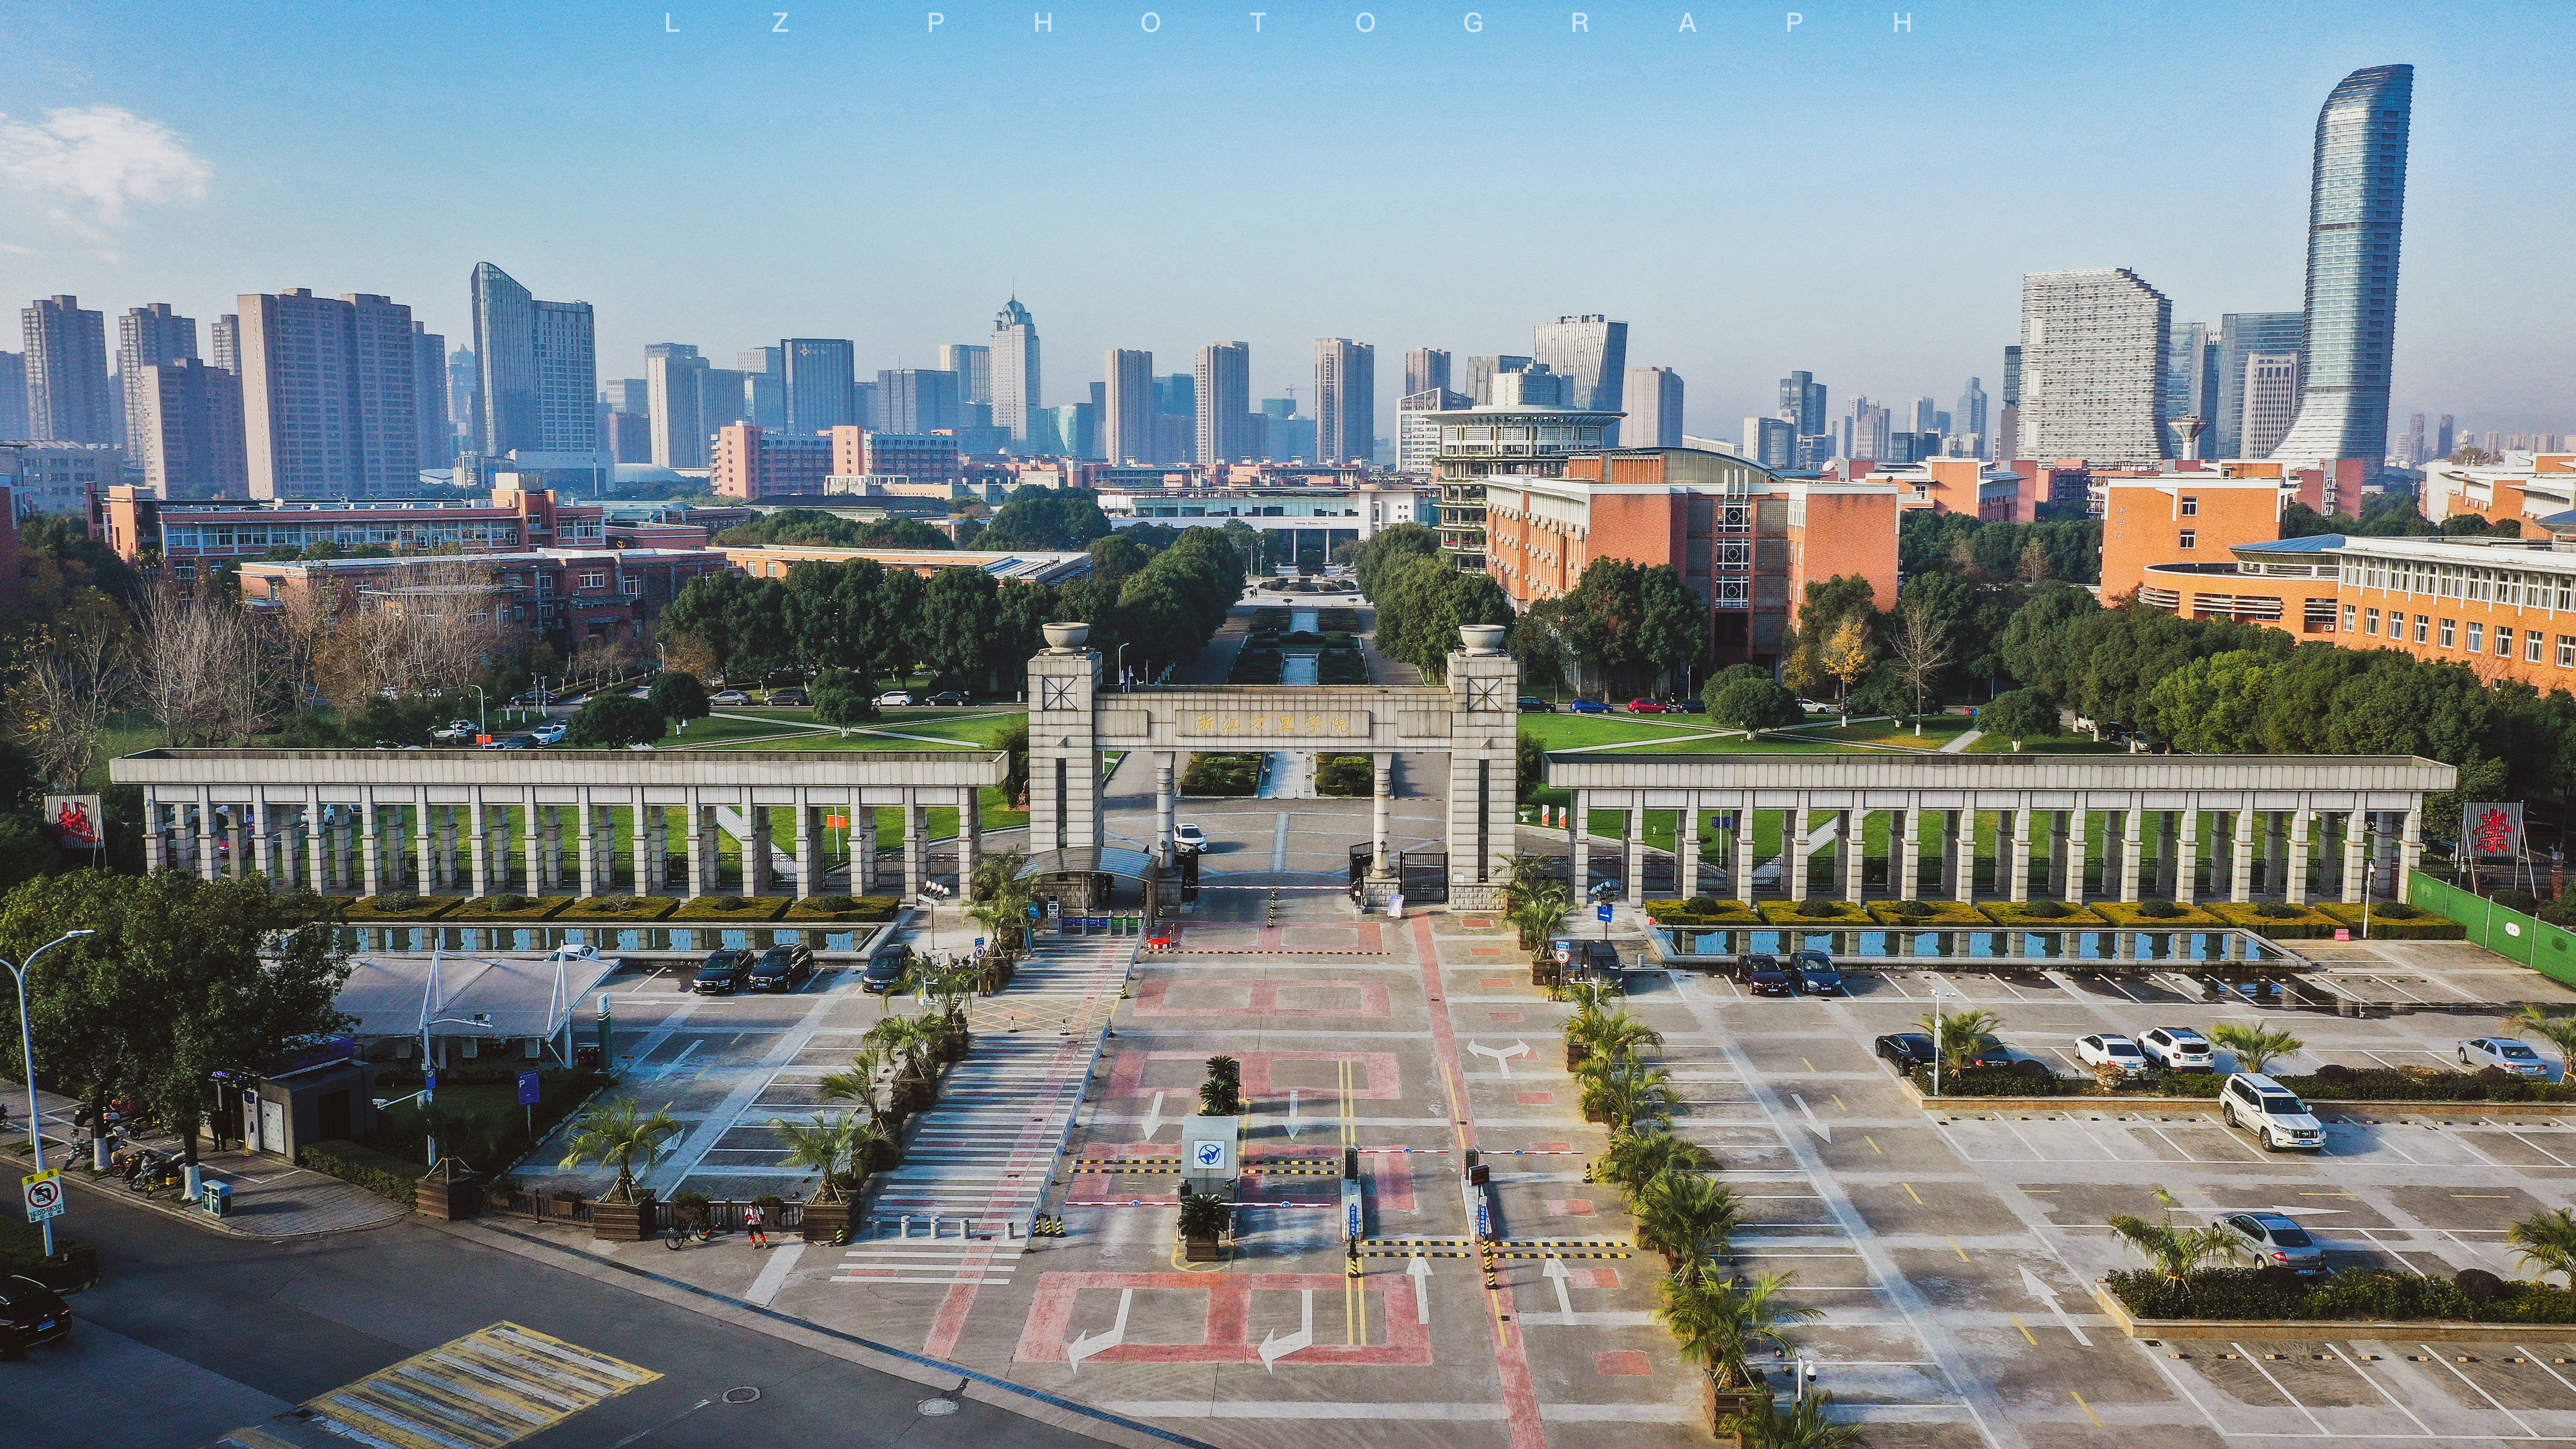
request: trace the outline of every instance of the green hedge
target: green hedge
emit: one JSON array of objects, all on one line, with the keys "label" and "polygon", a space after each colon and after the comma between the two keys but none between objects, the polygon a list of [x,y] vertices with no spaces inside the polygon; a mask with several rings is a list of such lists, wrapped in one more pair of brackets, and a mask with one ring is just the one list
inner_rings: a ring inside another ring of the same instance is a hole
[{"label": "green hedge", "polygon": [[[1866,910],[1854,903],[1811,897],[1803,901],[1770,901],[1761,903],[1757,908],[1764,920],[1774,924],[1802,927],[1819,928],[1838,925],[1871,925],[1875,923]],[[1801,907],[1811,911],[1824,911],[1824,914],[1806,914]]]},{"label": "green hedge", "polygon": [[812,921],[880,923],[893,920],[901,904],[899,898],[879,896],[858,897],[838,896],[816,896],[797,900],[782,919],[786,921]]},{"label": "green hedge", "polygon": [[675,898],[610,895],[578,899],[559,913],[559,920],[641,921],[659,919],[670,914],[680,904]]},{"label": "green hedge", "polygon": [[[1866,908],[1879,923],[1911,931],[1954,927],[1977,928],[1991,924],[1990,919],[1971,904],[1955,901],[1874,902]],[[1912,915],[1900,913],[1898,906],[1919,906],[1925,908],[1924,914]]]},{"label": "green hedge", "polygon": [[1661,926],[1751,926],[1764,924],[1763,918],[1744,902],[1695,896],[1687,901],[1663,900],[1649,901],[1645,909],[1651,922]]},{"label": "green hedge", "polygon": [[472,898],[461,903],[445,918],[452,921],[491,920],[537,920],[552,917],[572,904],[575,898],[568,896],[536,897],[507,894]]},{"label": "green hedge", "polygon": [[2132,1315],[2152,1319],[2381,1321],[2576,1324],[2576,1293],[2535,1282],[2504,1280],[2500,1295],[2481,1305],[2454,1279],[2349,1267],[2318,1282],[2285,1282],[2282,1275],[2262,1269],[2207,1269],[2176,1283],[2153,1269],[2115,1270],[2105,1283]]},{"label": "green hedge", "polygon": [[1180,783],[1181,794],[1197,796],[1252,796],[1257,789],[1261,758],[1257,755],[1217,754],[1195,754]]},{"label": "green hedge", "polygon": [[1367,756],[1330,756],[1320,763],[1317,772],[1317,791],[1320,796],[1368,796],[1374,793],[1374,764]]},{"label": "green hedge", "polygon": [[429,1169],[348,1140],[335,1140],[304,1146],[299,1155],[299,1166],[358,1185],[409,1208],[414,1205],[417,1182]]},{"label": "green hedge", "polygon": [[364,897],[350,903],[346,918],[355,921],[394,920],[425,920],[445,916],[460,904],[458,898],[425,896],[404,892],[386,892],[379,895]]},{"label": "green hedge", "polygon": [[2329,1067],[2324,1073],[2280,1078],[2283,1084],[2306,1099],[2360,1101],[2444,1101],[2549,1102],[2570,1100],[2570,1089],[2565,1083],[2537,1082],[2493,1068],[2472,1072],[2446,1070],[2420,1076],[2390,1068],[2344,1069]]},{"label": "green hedge", "polygon": [[96,1246],[67,1237],[57,1221],[57,1259],[49,1260],[44,1257],[41,1226],[26,1222],[13,1204],[0,1212],[0,1275],[24,1275],[59,1291],[76,1291],[95,1285],[100,1279],[99,1255]]},{"label": "green hedge", "polygon": [[756,923],[775,919],[784,913],[791,904],[791,898],[772,896],[719,896],[697,896],[680,905],[668,918],[678,920]]},{"label": "green hedge", "polygon": [[[2039,1097],[2061,1095],[2069,1084],[2052,1073],[2045,1077],[2025,1076],[2009,1068],[1984,1067],[1959,1071],[1943,1070],[1939,1082],[1940,1096]],[[1927,1096],[1933,1095],[1932,1069],[1927,1066],[1913,1069],[1911,1079],[1918,1090]]]},{"label": "green hedge", "polygon": [[[1998,902],[1981,903],[1977,910],[1998,924],[2016,927],[2036,927],[2046,929],[2077,929],[2102,925],[2104,919],[2082,904],[2067,902]],[[2058,914],[2042,914],[2042,908],[2058,907]]]},{"label": "green hedge", "polygon": [[[2439,939],[2446,940],[2465,939],[2467,932],[2463,923],[2411,906],[2405,908],[2415,913],[2408,919],[2392,919],[2387,913],[2387,902],[2369,906],[2369,936],[2374,939],[2405,940]],[[2313,908],[2360,935],[2364,904],[2324,903]]]},{"label": "green hedge", "polygon": [[2142,911],[2145,902],[2094,902],[2090,908],[2112,924],[2131,929],[2154,931],[2223,924],[2218,917],[2198,908],[2167,901],[2160,904],[2178,906],[2177,913],[2171,916],[2149,916]]}]

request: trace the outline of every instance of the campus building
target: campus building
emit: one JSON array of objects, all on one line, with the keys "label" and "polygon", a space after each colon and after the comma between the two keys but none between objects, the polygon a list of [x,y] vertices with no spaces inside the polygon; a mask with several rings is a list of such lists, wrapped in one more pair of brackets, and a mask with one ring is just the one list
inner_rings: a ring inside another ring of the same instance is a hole
[{"label": "campus building", "polygon": [[1003,582],[1061,585],[1089,577],[1094,565],[1090,553],[1025,550],[917,549],[879,549],[817,545],[721,546],[718,550],[736,570],[754,578],[784,578],[796,564],[806,562],[844,562],[866,558],[887,569],[907,571],[926,578],[947,568],[970,567]]},{"label": "campus building", "polygon": [[488,504],[454,500],[392,499],[272,502],[164,500],[143,487],[116,486],[106,490],[104,540],[127,564],[164,567],[178,583],[192,582],[199,567],[259,557],[277,549],[301,550],[325,544],[345,550],[368,548],[420,553],[446,548],[474,555],[558,547],[599,547],[609,542],[601,505],[559,504],[552,490],[499,489]]},{"label": "campus building", "polygon": [[1335,550],[1364,543],[1384,529],[1399,523],[1434,523],[1436,510],[1434,490],[1422,487],[1345,482],[1339,486],[1301,484],[1284,479],[1276,484],[1177,487],[1103,488],[1097,501],[1115,529],[1146,523],[1178,528],[1222,527],[1238,519],[1264,535],[1268,563],[1323,567],[1335,557]]},{"label": "campus building", "polygon": [[823,480],[833,473],[833,441],[831,436],[772,432],[744,422],[721,427],[716,436],[710,481],[718,496],[745,499],[804,495],[823,492]]},{"label": "campus building", "polygon": [[239,574],[241,599],[251,608],[281,607],[298,596],[333,590],[365,606],[382,608],[443,607],[458,588],[453,576],[460,563],[470,564],[482,589],[474,604],[488,598],[497,623],[530,631],[568,648],[588,643],[639,643],[650,623],[692,578],[732,571],[725,554],[715,550],[612,549],[545,549],[484,555],[465,560],[447,556],[242,562]]}]

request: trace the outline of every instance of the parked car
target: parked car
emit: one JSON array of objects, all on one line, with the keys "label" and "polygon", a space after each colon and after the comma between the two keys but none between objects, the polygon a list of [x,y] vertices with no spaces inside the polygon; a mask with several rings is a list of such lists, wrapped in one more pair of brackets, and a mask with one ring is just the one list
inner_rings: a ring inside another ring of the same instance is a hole
[{"label": "parked car", "polygon": [[727,995],[751,985],[752,952],[726,949],[713,952],[705,959],[691,984],[691,990],[703,995]]},{"label": "parked car", "polygon": [[1789,964],[1793,985],[1801,995],[1833,995],[1846,994],[1846,985],[1830,952],[1814,948],[1803,948],[1794,953]]},{"label": "parked car", "polygon": [[1203,851],[1207,842],[1207,838],[1202,828],[1195,823],[1181,822],[1174,826],[1174,848],[1177,854],[1197,855]]},{"label": "parked car", "polygon": [[1519,696],[1517,703],[1518,711],[1522,713],[1553,713],[1556,707],[1549,701],[1532,696]]},{"label": "parked car", "polygon": [[2483,1037],[2461,1041],[2458,1047],[2458,1058],[2462,1065],[2473,1070],[2492,1067],[2527,1077],[2546,1080],[2550,1074],[2547,1064],[2532,1047],[2518,1040],[2507,1038]]},{"label": "parked car", "polygon": [[2283,1266],[2306,1276],[2324,1271],[2324,1251],[2311,1234],[2292,1218],[2277,1212],[2241,1212],[2213,1220],[2213,1226],[2238,1238],[2261,1256],[2267,1266]]},{"label": "parked car", "polygon": [[2267,1075],[2240,1072],[2231,1075],[2221,1094],[2222,1116],[2227,1125],[2252,1132],[2268,1152],[2287,1148],[2320,1151],[2323,1146],[2321,1125],[2297,1096]]},{"label": "parked car", "polygon": [[1626,707],[1630,714],[1662,714],[1667,712],[1667,707],[1660,701],[1651,698],[1639,697],[1631,700]]},{"label": "parked car", "polygon": [[915,698],[909,691],[898,690],[882,693],[873,701],[877,707],[908,707],[915,704]]},{"label": "parked car", "polygon": [[871,955],[862,972],[860,984],[863,991],[870,994],[883,994],[895,991],[900,985],[912,959],[909,947],[897,944],[879,946]]},{"label": "parked car", "polygon": [[1747,955],[1738,966],[1738,981],[1750,994],[1758,996],[1786,996],[1795,994],[1790,975],[1775,956],[1756,953]]},{"label": "parked car", "polygon": [[928,704],[935,707],[964,707],[972,704],[971,695],[962,691],[946,691],[933,695],[927,700]]},{"label": "parked car", "polygon": [[804,707],[810,703],[805,690],[793,688],[772,690],[767,697],[767,703],[772,706],[785,707]]},{"label": "parked car", "polygon": [[1704,699],[1697,697],[1687,697],[1671,703],[1668,707],[1670,711],[1691,714],[1705,714],[1707,709]]},{"label": "parked car", "polygon": [[763,952],[750,970],[750,985],[754,990],[789,992],[812,975],[814,970],[813,953],[810,947],[801,943],[774,946]]},{"label": "parked car", "polygon": [[1600,701],[1579,697],[1568,706],[1568,711],[1577,714],[1607,714],[1611,712],[1610,707]]},{"label": "parked car", "polygon": [[558,692],[540,689],[526,692],[513,698],[510,702],[513,706],[521,708],[539,708],[553,705],[563,698]]},{"label": "parked car", "polygon": [[530,733],[538,744],[549,746],[562,742],[568,734],[568,725],[560,721],[556,721],[540,726]]},{"label": "parked car", "polygon": [[709,701],[710,705],[733,707],[750,705],[753,701],[751,696],[747,692],[737,689],[727,689],[714,694]]},{"label": "parked car", "polygon": [[538,744],[533,733],[521,732],[503,736],[495,736],[479,747],[485,749],[520,750],[536,748]]},{"label": "parked car", "polygon": [[73,1320],[72,1312],[59,1294],[39,1281],[20,1275],[0,1276],[0,1358],[16,1359],[29,1347],[57,1341],[69,1335]]},{"label": "parked car", "polygon": [[[1910,1072],[1915,1066],[1932,1066],[1937,1056],[1933,1037],[1929,1033],[1905,1032],[1877,1037],[1874,1049],[1877,1056],[1890,1062],[1899,1073]],[[2011,1067],[2015,1063],[2009,1052],[1997,1039],[1990,1036],[1980,1036],[1969,1063],[1972,1067]]]},{"label": "parked car", "polygon": [[2141,1074],[2149,1069],[2150,1062],[2135,1041],[2123,1034],[2095,1034],[2081,1038],[2077,1044],[2078,1061],[2087,1066],[2116,1066],[2131,1074]]},{"label": "parked car", "polygon": [[2194,1072],[2214,1072],[2215,1058],[2210,1042],[2199,1031],[2182,1027],[2154,1027],[2141,1034],[2138,1040],[2140,1048],[2150,1062],[2171,1071]]},{"label": "parked car", "polygon": [[452,721],[438,729],[432,731],[432,737],[443,742],[454,742],[471,741],[481,730],[476,721],[459,719]]}]

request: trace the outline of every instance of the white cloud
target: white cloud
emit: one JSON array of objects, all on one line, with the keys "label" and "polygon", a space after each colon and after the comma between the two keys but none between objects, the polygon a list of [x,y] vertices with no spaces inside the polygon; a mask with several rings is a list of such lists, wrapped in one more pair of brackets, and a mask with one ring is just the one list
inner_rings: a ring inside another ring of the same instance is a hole
[{"label": "white cloud", "polygon": [[49,109],[41,125],[12,121],[0,114],[0,177],[34,195],[50,199],[55,218],[95,238],[98,229],[124,226],[130,206],[198,200],[204,196],[210,170],[175,131],[116,106]]}]

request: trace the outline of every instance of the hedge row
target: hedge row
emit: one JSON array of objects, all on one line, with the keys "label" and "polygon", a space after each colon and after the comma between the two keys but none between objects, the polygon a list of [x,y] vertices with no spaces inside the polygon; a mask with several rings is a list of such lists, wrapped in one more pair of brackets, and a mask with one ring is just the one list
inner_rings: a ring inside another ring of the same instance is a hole
[{"label": "hedge row", "polygon": [[[2070,1082],[2051,1073],[2044,1075],[2025,1075],[2015,1069],[2002,1067],[1979,1067],[1962,1071],[1942,1070],[1939,1079],[1939,1095],[1946,1097],[1968,1096],[2031,1097],[2059,1095],[2067,1089]],[[1911,1078],[1917,1090],[1928,1096],[1933,1095],[1933,1072],[1929,1066],[1914,1068]]]},{"label": "hedge row", "polygon": [[15,1210],[0,1211],[0,1276],[17,1275],[33,1278],[59,1291],[74,1291],[96,1285],[100,1278],[99,1253],[94,1245],[70,1239],[58,1231],[56,1242],[58,1257],[49,1261],[44,1257],[41,1227],[24,1221]]},{"label": "hedge row", "polygon": [[2154,1269],[2121,1270],[2108,1275],[2106,1285],[2131,1314],[2140,1318],[2221,1320],[2428,1321],[2552,1324],[2576,1324],[2576,1293],[2540,1283],[2499,1279],[2474,1269],[2449,1278],[2348,1267],[2317,1282],[2306,1282],[2283,1270],[2228,1268],[2200,1271],[2177,1283]]},{"label": "hedge row", "polygon": [[[2368,906],[2370,937],[2378,939],[2464,939],[2467,931],[2461,923],[2412,906],[2401,907],[2410,914],[2404,918],[2393,918],[2389,913],[2392,904],[2383,902]],[[2314,908],[2336,921],[2359,932],[2365,908],[2363,904],[2325,903]]]},{"label": "hedge row", "polygon": [[669,920],[714,920],[754,922],[776,919],[792,904],[791,898],[775,896],[729,896],[712,895],[692,898],[670,913]]},{"label": "hedge row", "polygon": [[680,904],[676,898],[664,897],[611,895],[585,898],[576,901],[561,912],[558,918],[566,920],[600,920],[641,921],[659,919],[670,914]]},{"label": "hedge row", "polygon": [[336,1140],[308,1145],[299,1153],[299,1165],[357,1185],[410,1208],[415,1202],[417,1183],[430,1169],[347,1140]]}]

